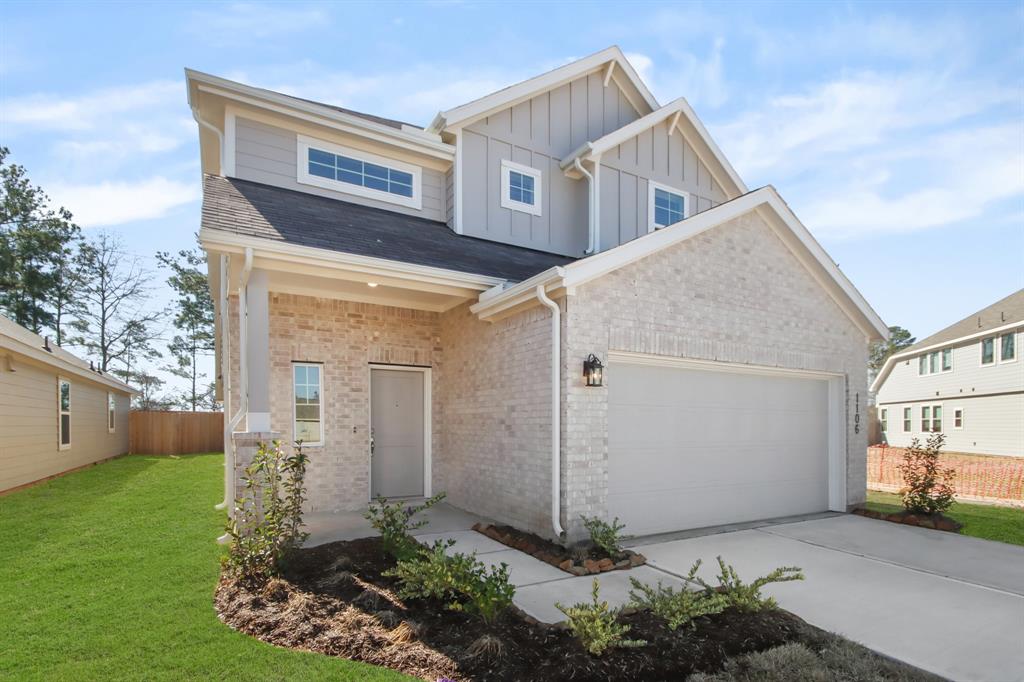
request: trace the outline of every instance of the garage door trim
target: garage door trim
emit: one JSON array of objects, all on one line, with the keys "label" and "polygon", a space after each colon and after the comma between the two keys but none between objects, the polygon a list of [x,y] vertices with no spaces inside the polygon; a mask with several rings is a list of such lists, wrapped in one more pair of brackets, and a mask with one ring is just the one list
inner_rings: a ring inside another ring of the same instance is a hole
[{"label": "garage door trim", "polygon": [[608,351],[609,364],[614,363],[683,368],[697,370],[763,375],[770,375],[827,380],[828,384],[828,503],[830,511],[847,512],[846,463],[845,375],[837,373],[814,370],[803,370],[748,364],[674,357],[623,351]]}]

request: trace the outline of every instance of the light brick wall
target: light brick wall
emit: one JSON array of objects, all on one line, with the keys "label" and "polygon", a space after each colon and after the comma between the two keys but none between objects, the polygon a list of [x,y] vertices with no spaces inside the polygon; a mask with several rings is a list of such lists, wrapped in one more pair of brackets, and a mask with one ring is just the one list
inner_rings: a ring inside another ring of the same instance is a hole
[{"label": "light brick wall", "polygon": [[606,361],[609,350],[843,373],[847,380],[847,503],[862,502],[866,492],[866,428],[854,433],[853,407],[856,393],[860,395],[862,425],[866,423],[866,339],[761,218],[752,212],[580,287],[569,299],[564,353],[569,370],[565,374],[566,407],[564,437],[564,513],[571,535],[579,535],[579,514],[606,514],[608,385],[615,383],[614,371],[606,372],[605,388],[585,388],[579,369],[591,351]]}]

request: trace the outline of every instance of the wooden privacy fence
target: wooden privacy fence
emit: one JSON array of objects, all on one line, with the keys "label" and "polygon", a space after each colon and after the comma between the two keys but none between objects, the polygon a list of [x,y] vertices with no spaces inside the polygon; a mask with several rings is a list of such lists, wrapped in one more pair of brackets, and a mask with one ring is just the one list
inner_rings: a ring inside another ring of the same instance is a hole
[{"label": "wooden privacy fence", "polygon": [[130,416],[130,451],[134,454],[147,454],[174,455],[223,451],[223,439],[224,417],[222,412],[131,411]]},{"label": "wooden privacy fence", "polygon": [[[978,456],[943,453],[940,457],[941,464],[946,467],[953,467],[956,473],[953,484],[956,494],[964,498],[1003,502],[1017,506],[1024,505],[1024,458]],[[903,486],[902,477],[897,467],[903,459],[904,450],[900,448],[876,446],[868,448],[867,477],[868,488],[897,491]]]}]

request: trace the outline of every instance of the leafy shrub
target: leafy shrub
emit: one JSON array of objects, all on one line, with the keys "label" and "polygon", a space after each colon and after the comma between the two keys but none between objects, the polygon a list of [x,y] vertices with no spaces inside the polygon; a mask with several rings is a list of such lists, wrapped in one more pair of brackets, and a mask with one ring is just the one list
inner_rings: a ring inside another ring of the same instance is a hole
[{"label": "leafy shrub", "polygon": [[[675,630],[701,616],[721,613],[729,604],[727,597],[713,590],[693,591],[684,587],[677,592],[672,586],[664,587],[660,581],[654,588],[630,577],[631,588],[630,595],[631,605],[649,610],[656,616],[666,620],[669,630]],[[702,562],[698,559],[693,565],[686,577],[687,581],[695,582],[696,574]]]},{"label": "leafy shrub", "polygon": [[378,498],[372,502],[364,516],[379,533],[385,550],[397,560],[410,559],[418,554],[420,546],[411,535],[411,531],[421,528],[429,522],[425,518],[414,522],[413,517],[440,502],[446,496],[442,491],[417,506],[408,506],[400,502],[389,504],[387,498]]},{"label": "leafy shrub", "polygon": [[589,517],[580,515],[585,527],[588,531],[594,544],[612,558],[618,557],[623,551],[620,532],[625,528],[625,524],[620,524],[617,516],[610,524],[597,517]]},{"label": "leafy shrub", "polygon": [[446,608],[479,616],[487,623],[492,623],[511,605],[515,589],[508,579],[508,566],[503,563],[499,566],[488,568],[474,556],[457,553],[448,554],[447,550],[455,543],[451,540],[438,540],[431,547],[423,548],[413,557],[401,560],[383,575],[399,578],[400,586],[398,592],[401,598],[435,598],[446,602]]},{"label": "leafy shrub", "polygon": [[915,436],[906,452],[903,460],[898,466],[906,486],[900,491],[904,507],[910,512],[930,515],[945,512],[954,503],[954,491],[951,484],[955,474],[954,468],[944,468],[940,466],[940,452],[945,440],[944,434],[936,432],[929,436],[924,447],[920,445],[919,441]]},{"label": "leafy shrub", "polygon": [[777,604],[773,598],[761,596],[761,588],[768,584],[773,583],[804,580],[800,567],[780,567],[748,584],[741,580],[733,567],[725,563],[720,555],[717,559],[721,570],[716,579],[719,584],[717,588],[711,586],[693,573],[691,580],[704,587],[707,592],[714,592],[725,598],[727,606],[743,611],[752,612],[775,608]]},{"label": "leafy shrub", "polygon": [[301,444],[297,444],[292,455],[286,455],[278,440],[269,445],[261,442],[251,463],[246,467],[242,494],[235,504],[234,512],[228,522],[227,530],[230,540],[228,555],[224,561],[225,569],[238,578],[249,582],[260,583],[279,575],[291,553],[302,545],[309,534],[302,531],[302,505],[306,498],[304,480],[308,458],[302,452]]},{"label": "leafy shrub", "polygon": [[646,645],[645,640],[631,640],[624,638],[630,627],[617,621],[621,609],[612,609],[607,602],[599,600],[599,581],[595,578],[592,585],[592,601],[588,603],[578,603],[568,608],[556,602],[555,606],[567,617],[567,624],[570,630],[588,652],[595,656],[600,656],[609,649],[623,647],[637,647]]}]

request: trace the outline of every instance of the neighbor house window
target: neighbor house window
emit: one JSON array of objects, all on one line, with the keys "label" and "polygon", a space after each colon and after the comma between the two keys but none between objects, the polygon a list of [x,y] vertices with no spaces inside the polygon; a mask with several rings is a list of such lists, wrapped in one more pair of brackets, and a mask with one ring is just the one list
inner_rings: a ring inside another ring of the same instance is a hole
[{"label": "neighbor house window", "polygon": [[419,209],[421,205],[420,189],[421,181],[421,168],[365,152],[343,147],[315,139],[299,136],[298,182]]},{"label": "neighbor house window", "polygon": [[953,425],[955,429],[962,429],[964,421],[964,408],[959,408],[955,409],[954,408],[953,417],[954,420]]},{"label": "neighbor house window", "polygon": [[319,445],[323,444],[322,413],[322,366],[318,364],[296,363],[293,366],[294,406],[294,440],[310,445]]},{"label": "neighbor house window", "polygon": [[929,357],[930,373],[937,373],[939,370],[939,352],[936,351],[931,353]]},{"label": "neighbor house window", "polygon": [[919,357],[919,375],[926,375],[928,372],[928,355],[923,355]]},{"label": "neighbor house window", "polygon": [[1011,332],[1001,336],[1000,341],[1000,360],[1003,362],[1015,360],[1015,334]]},{"label": "neighbor house window", "polygon": [[912,407],[903,407],[903,432],[911,433],[912,427]]},{"label": "neighbor house window", "polygon": [[688,213],[689,194],[650,182],[649,183],[649,231],[677,223],[685,218]]},{"label": "neighbor house window", "polygon": [[942,371],[948,371],[952,370],[952,348],[942,350]]},{"label": "neighbor house window", "polygon": [[888,410],[884,408],[880,410],[880,416],[881,428],[882,432],[887,432],[887,416]]},{"label": "neighbor house window", "polygon": [[501,207],[538,216],[542,215],[542,174],[539,170],[503,159],[501,163]]},{"label": "neighbor house window", "polygon": [[929,432],[931,425],[931,406],[921,406],[921,432]]},{"label": "neighbor house window", "polygon": [[981,340],[981,363],[984,365],[993,364],[995,359],[995,337],[992,337]]},{"label": "neighbor house window", "polygon": [[70,381],[63,379],[58,379],[58,399],[59,421],[59,450],[69,449],[71,444],[71,424],[70,420],[71,410],[71,402],[70,397],[71,385]]},{"label": "neighbor house window", "polygon": [[114,393],[108,393],[107,398],[107,423],[108,433],[115,433],[115,429],[116,403],[116,399]]},{"label": "neighbor house window", "polygon": [[942,432],[942,407],[937,405],[932,407],[932,417],[931,432]]}]

